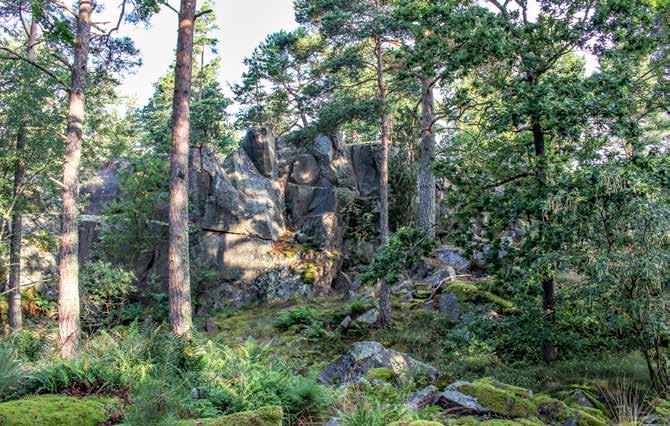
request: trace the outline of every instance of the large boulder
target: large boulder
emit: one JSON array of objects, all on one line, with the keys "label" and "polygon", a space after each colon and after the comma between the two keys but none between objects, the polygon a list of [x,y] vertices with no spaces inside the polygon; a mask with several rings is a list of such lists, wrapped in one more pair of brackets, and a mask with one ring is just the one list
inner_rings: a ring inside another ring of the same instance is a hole
[{"label": "large boulder", "polygon": [[325,384],[337,384],[342,385],[352,383],[359,383],[371,369],[387,369],[393,371],[398,378],[409,378],[426,379],[431,382],[438,379],[440,373],[436,368],[412,358],[406,354],[385,348],[382,344],[372,341],[355,342],[349,350],[321,373],[318,378],[319,382]]},{"label": "large boulder", "polygon": [[275,140],[269,128],[253,128],[248,131],[241,145],[242,148],[253,162],[260,173],[264,176],[270,178],[276,177],[277,172],[276,149]]},{"label": "large boulder", "polygon": [[314,156],[310,154],[304,154],[299,156],[293,161],[292,168],[290,175],[290,179],[292,183],[306,185],[314,185],[319,179],[320,173],[318,164]]},{"label": "large boulder", "polygon": [[79,259],[82,264],[90,257],[93,245],[99,236],[99,229],[102,219],[101,215],[108,206],[115,201],[118,196],[120,188],[120,173],[128,164],[122,161],[106,161],[101,164],[96,174],[81,185],[80,194],[84,208],[80,217],[79,230]]},{"label": "large boulder", "polygon": [[357,188],[360,195],[365,197],[372,196],[377,196],[379,193],[379,182],[380,182],[378,154],[378,145],[366,144],[356,144],[350,146],[351,159],[357,183]]}]

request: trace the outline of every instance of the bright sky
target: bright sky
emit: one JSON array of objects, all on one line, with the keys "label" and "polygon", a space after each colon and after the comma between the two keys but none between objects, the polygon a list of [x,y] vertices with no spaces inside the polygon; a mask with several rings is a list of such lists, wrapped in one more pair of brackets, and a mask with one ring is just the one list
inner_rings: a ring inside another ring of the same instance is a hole
[{"label": "bright sky", "polygon": [[[245,68],[242,62],[244,57],[250,55],[253,50],[268,34],[282,29],[289,30],[294,29],[297,25],[294,20],[293,0],[215,0],[214,8],[219,28],[219,53],[222,63],[220,80],[229,95],[227,82],[238,82]],[[134,75],[128,76],[121,87],[121,94],[136,98],[139,105],[143,105],[153,92],[153,84],[166,72],[169,65],[173,60],[177,34],[177,18],[175,13],[164,7],[161,12],[153,18],[150,28],[134,27],[126,24],[121,34],[130,36],[140,50],[143,64]],[[179,0],[171,0],[171,4],[177,8]]]}]

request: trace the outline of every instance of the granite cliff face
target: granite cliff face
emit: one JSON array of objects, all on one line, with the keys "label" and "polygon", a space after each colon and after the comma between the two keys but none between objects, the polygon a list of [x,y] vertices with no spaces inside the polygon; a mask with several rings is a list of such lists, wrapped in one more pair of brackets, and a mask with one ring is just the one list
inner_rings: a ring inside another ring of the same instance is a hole
[{"label": "granite cliff face", "polygon": [[[192,260],[210,272],[208,282],[199,291],[199,305],[208,308],[287,299],[294,296],[330,291],[342,264],[345,253],[344,241],[346,232],[344,209],[353,200],[359,197],[375,200],[378,189],[378,153],[373,144],[343,145],[334,137],[320,135],[312,141],[298,143],[275,139],[267,129],[250,129],[237,150],[225,157],[204,146],[191,151],[190,189],[191,198],[190,215],[196,232],[192,234]],[[97,239],[102,206],[118,197],[118,172],[121,166],[111,164],[101,168],[98,176],[84,186],[83,192],[90,194],[90,202],[80,228],[81,235],[80,258],[84,260],[90,257],[92,244]],[[134,265],[141,286],[151,276],[166,284],[167,278],[167,244],[161,241],[148,256]]]}]

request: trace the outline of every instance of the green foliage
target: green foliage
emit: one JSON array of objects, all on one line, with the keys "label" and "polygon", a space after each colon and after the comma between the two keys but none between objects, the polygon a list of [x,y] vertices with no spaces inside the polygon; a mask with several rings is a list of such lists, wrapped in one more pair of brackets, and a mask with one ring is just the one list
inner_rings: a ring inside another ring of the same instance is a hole
[{"label": "green foliage", "polygon": [[274,323],[275,327],[284,330],[296,325],[310,325],[320,321],[320,314],[314,309],[308,306],[301,306],[280,312],[277,316],[277,318]]},{"label": "green foliage", "polygon": [[0,401],[2,401],[13,395],[21,387],[24,376],[24,372],[21,367],[20,363],[17,359],[16,354],[13,350],[5,345],[0,345],[0,364],[4,366],[0,372]]},{"label": "green foliage", "polygon": [[135,291],[135,278],[133,273],[122,268],[103,261],[94,261],[86,264],[81,273],[81,283],[82,289],[81,302],[82,308],[81,319],[82,327],[90,332],[106,328],[110,328],[136,316],[138,312],[129,302],[129,298]]},{"label": "green foliage", "polygon": [[415,266],[425,255],[429,253],[433,246],[433,242],[424,234],[420,231],[416,229],[408,227],[403,227],[394,234],[387,245],[382,248],[375,257],[372,263],[362,277],[363,283],[371,283],[381,279],[386,280],[389,285],[395,284],[398,280],[402,272]]}]

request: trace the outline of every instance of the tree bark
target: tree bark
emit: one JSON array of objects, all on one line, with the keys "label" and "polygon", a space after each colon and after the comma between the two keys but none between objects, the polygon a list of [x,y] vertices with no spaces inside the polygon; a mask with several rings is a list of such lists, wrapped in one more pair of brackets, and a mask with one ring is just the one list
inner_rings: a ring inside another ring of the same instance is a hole
[{"label": "tree bark", "polygon": [[380,298],[379,304],[380,310],[380,323],[383,328],[390,323],[391,319],[391,289],[386,280],[383,278],[380,282],[379,298]]},{"label": "tree bark", "polygon": [[179,27],[176,56],[175,79],[173,102],[173,126],[170,181],[169,216],[169,279],[170,317],[173,333],[179,336],[190,335],[192,327],[189,264],[188,181],[189,129],[194,25],[196,4],[196,0],[182,0],[179,17]]},{"label": "tree bark", "polygon": [[78,8],[77,31],[74,49],[74,56],[67,122],[67,139],[65,151],[63,174],[63,206],[61,222],[61,242],[58,291],[58,319],[61,356],[67,359],[75,357],[78,353],[81,330],[80,325],[80,317],[79,282],[78,278],[79,268],[78,250],[79,244],[78,224],[79,214],[79,174],[85,114],[85,88],[90,42],[91,21],[93,10],[92,0],[79,0]]},{"label": "tree bark", "polygon": [[[13,194],[15,206],[12,217],[10,248],[10,257],[9,288],[15,289],[9,296],[9,309],[8,316],[10,328],[16,331],[22,328],[21,296],[20,291],[21,269],[22,225],[22,205],[21,201],[26,168],[24,159],[26,142],[26,124],[24,121],[19,128],[17,136],[16,149],[17,158],[15,164],[15,169],[13,187]],[[26,53],[29,60],[35,61],[35,45],[38,28],[38,23],[32,18],[26,45]]]},{"label": "tree bark", "polygon": [[380,120],[380,128],[382,148],[381,158],[380,173],[380,234],[382,246],[386,245],[389,240],[389,219],[388,214],[389,210],[388,201],[388,168],[389,146],[388,115],[387,109],[386,88],[383,78],[383,49],[381,36],[376,36],[375,40],[376,74],[378,90],[378,94],[381,111]]},{"label": "tree bark", "polygon": [[421,145],[419,164],[418,187],[418,227],[431,238],[435,238],[436,204],[436,197],[435,178],[431,170],[431,163],[434,155],[435,137],[432,128],[434,120],[433,99],[433,91],[431,79],[425,77],[421,79],[422,89],[422,122]]},{"label": "tree bark", "polygon": [[[550,363],[556,360],[558,356],[558,351],[553,334],[555,326],[555,288],[553,276],[548,276],[543,278],[541,283],[543,292],[542,298],[544,313],[544,319],[548,334],[543,343],[543,358],[546,363]],[[531,125],[535,154],[539,161],[537,177],[539,184],[544,189],[546,185],[546,170],[545,147],[545,139],[539,116],[535,114],[531,116]],[[537,211],[536,219],[539,224],[540,240],[546,229],[546,221],[541,211]]]}]

